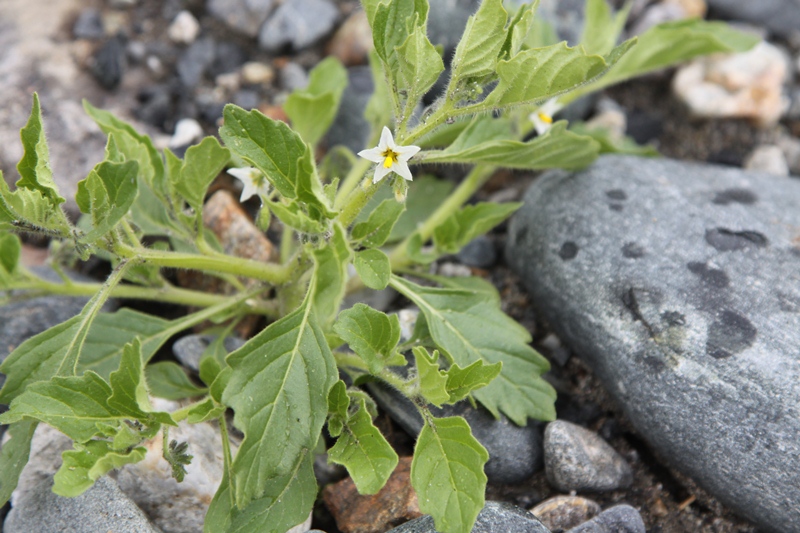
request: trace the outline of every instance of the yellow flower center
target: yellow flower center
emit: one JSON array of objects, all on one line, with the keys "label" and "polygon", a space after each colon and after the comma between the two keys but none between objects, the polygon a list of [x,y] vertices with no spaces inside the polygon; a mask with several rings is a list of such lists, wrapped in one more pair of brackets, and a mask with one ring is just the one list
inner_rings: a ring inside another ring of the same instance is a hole
[{"label": "yellow flower center", "polygon": [[395,152],[388,147],[381,155],[384,159],[383,166],[388,169],[395,163],[397,163],[399,154]]},{"label": "yellow flower center", "polygon": [[551,124],[553,123],[553,119],[551,116],[539,111],[538,115],[539,119],[543,122],[547,124]]}]

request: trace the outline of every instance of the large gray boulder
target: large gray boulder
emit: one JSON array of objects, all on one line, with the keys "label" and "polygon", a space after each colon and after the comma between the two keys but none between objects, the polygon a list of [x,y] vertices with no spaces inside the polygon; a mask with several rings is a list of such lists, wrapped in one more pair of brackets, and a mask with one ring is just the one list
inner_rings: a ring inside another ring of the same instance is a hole
[{"label": "large gray boulder", "polygon": [[644,438],[666,459],[726,504],[767,531],[796,531],[800,520],[800,301],[800,180],[750,173],[731,168],[607,155],[585,171],[574,174],[553,171],[536,181],[526,195],[525,204],[510,224],[507,258],[524,280],[543,317],[569,345],[589,363]]}]

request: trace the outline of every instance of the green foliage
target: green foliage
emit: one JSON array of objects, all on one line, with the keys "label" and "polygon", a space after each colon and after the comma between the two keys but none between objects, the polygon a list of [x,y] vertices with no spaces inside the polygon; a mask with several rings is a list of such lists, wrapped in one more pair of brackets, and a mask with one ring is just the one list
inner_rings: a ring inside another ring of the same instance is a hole
[{"label": "green foliage", "polygon": [[293,129],[309,144],[313,146],[317,144],[332,124],[338,110],[342,94],[347,86],[348,82],[346,71],[339,62],[332,58],[327,58],[318,64],[309,74],[309,83],[306,88],[297,90],[290,95],[285,103],[284,108],[291,121]]},{"label": "green foliage", "polygon": [[91,440],[84,443],[76,442],[73,450],[62,452],[62,465],[54,476],[53,492],[63,497],[74,497],[78,496],[90,488],[96,480],[112,470],[120,468],[127,464],[132,464],[142,461],[146,454],[146,448],[141,446],[128,450],[116,450],[111,442],[98,440]]},{"label": "green foliage", "polygon": [[123,218],[128,212],[136,198],[138,186],[137,180],[138,164],[135,160],[122,163],[103,162],[92,170],[88,177],[78,183],[78,190],[76,196],[76,202],[83,213],[91,215],[92,223],[92,228],[83,239],[91,243],[109,233]]},{"label": "green foliage", "polygon": [[0,270],[0,279],[3,279],[3,276],[10,276],[16,271],[21,252],[21,243],[18,237],[13,234],[0,234]]},{"label": "green foliage", "polygon": [[225,148],[221,147],[218,140],[212,137],[206,137],[202,142],[188,149],[179,173],[170,174],[171,185],[178,194],[197,212],[202,211],[202,204],[209,186],[219,173],[224,169],[230,158],[230,152]]},{"label": "green foliage", "polygon": [[440,252],[453,254],[458,253],[464,246],[478,236],[483,235],[502,222],[523,205],[519,203],[508,203],[504,204],[488,203],[480,203],[467,206],[455,212],[434,230],[434,243]]},{"label": "green foliage", "polygon": [[207,392],[207,389],[196,386],[189,378],[183,368],[175,363],[166,361],[148,365],[145,370],[149,391],[154,396],[171,400],[177,400],[199,396]]},{"label": "green foliage", "polygon": [[351,238],[357,241],[362,246],[371,248],[381,246],[389,239],[393,229],[404,212],[406,208],[403,204],[392,199],[388,199],[381,202],[375,209],[370,212],[367,220],[356,224],[353,228],[351,234]]},{"label": "green foliage", "polygon": [[401,355],[397,354],[396,349],[401,334],[399,320],[396,315],[389,316],[364,304],[358,303],[350,309],[342,311],[333,327],[334,332],[349,345],[351,349],[366,363],[367,367],[372,374],[378,375],[386,365],[405,365],[406,361]]},{"label": "green foliage", "polygon": [[423,346],[417,346],[412,349],[415,359],[415,364],[419,375],[420,393],[432,404],[440,407],[444,404],[453,404],[466,398],[472,391],[486,386],[499,375],[502,367],[502,361],[488,366],[481,360],[477,360],[466,368],[462,368],[458,364],[454,364],[446,371],[440,369],[439,360],[439,352],[435,350],[431,355]]},{"label": "green foliage", "polygon": [[[173,440],[170,441],[168,446],[166,446],[166,440],[164,440],[163,457],[170,465],[172,469],[172,476],[176,481],[181,482],[184,480],[186,473],[186,466],[190,464],[193,457],[187,453],[189,442],[180,442]],[[165,439],[167,435],[165,431]]]},{"label": "green foliage", "polygon": [[367,287],[376,290],[382,290],[387,287],[391,276],[391,265],[388,256],[382,251],[375,249],[368,249],[356,253],[354,261],[354,266],[358,275]]},{"label": "green foliage", "polygon": [[60,195],[54,182],[49,160],[49,151],[45,136],[41,110],[38,95],[34,94],[32,110],[28,122],[20,133],[24,150],[24,156],[17,166],[18,171],[21,177],[16,187],[39,191],[51,204],[59,205],[66,200]]},{"label": "green foliage", "polygon": [[34,431],[38,423],[33,420],[24,420],[8,426],[6,433],[11,437],[0,446],[0,502],[4,505],[10,498],[18,483],[19,477],[28,460]]}]

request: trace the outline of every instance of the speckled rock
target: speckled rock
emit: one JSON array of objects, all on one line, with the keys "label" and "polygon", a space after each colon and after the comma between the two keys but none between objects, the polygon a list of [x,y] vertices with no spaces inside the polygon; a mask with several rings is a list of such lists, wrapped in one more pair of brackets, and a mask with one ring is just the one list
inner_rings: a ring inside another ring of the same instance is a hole
[{"label": "speckled rock", "polygon": [[606,155],[585,171],[574,174],[551,172],[534,183],[509,227],[507,259],[529,288],[531,299],[562,340],[590,365],[640,433],[659,454],[731,508],[757,523],[765,531],[790,531],[800,522],[800,489],[796,474],[800,469],[800,364],[797,347],[800,343],[800,253],[796,245],[800,223],[800,181],[716,166]]},{"label": "speckled rock", "polygon": [[544,458],[546,475],[551,486],[563,492],[580,491],[602,492],[615,490],[628,487],[632,481],[632,470],[624,459],[607,443],[598,435],[580,426],[565,421],[557,420],[547,425],[544,436]]},{"label": "speckled rock", "polygon": [[293,0],[284,3],[273,13],[262,27],[259,33],[259,46],[263,49],[270,52],[280,52],[284,47],[289,47],[294,50],[302,50],[314,44],[327,34],[331,32],[338,19],[339,11],[335,4],[327,0]]},{"label": "speckled rock", "polygon": [[[531,514],[524,510],[510,504],[490,501],[484,507],[479,514],[471,533],[550,533],[550,530]],[[388,533],[437,533],[432,516],[427,515],[408,522],[396,528],[392,529]]]},{"label": "speckled rock", "polygon": [[592,500],[577,496],[555,496],[540,503],[529,511],[551,530],[566,530],[586,522],[600,513],[600,505]]},{"label": "speckled rock", "polygon": [[257,36],[260,28],[274,7],[275,0],[207,0],[207,8],[209,13],[226,24],[233,29],[249,37]]},{"label": "speckled rock", "polygon": [[622,505],[615,506],[604,511],[594,518],[568,531],[567,533],[646,533],[645,525],[639,512],[634,508],[629,505]]}]

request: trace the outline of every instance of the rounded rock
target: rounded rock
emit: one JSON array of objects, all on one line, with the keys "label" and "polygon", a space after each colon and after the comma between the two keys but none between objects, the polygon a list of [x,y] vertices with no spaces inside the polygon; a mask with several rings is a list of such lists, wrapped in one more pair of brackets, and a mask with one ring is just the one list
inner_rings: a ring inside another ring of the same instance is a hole
[{"label": "rounded rock", "polygon": [[551,530],[567,530],[588,521],[600,513],[601,509],[599,504],[589,499],[577,496],[555,496],[540,503],[529,511]]},{"label": "rounded rock", "polygon": [[622,504],[610,508],[604,511],[594,518],[568,531],[567,533],[646,533],[645,525],[639,512],[631,506],[626,504]]}]

